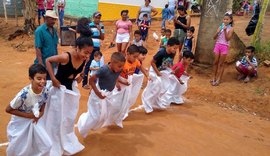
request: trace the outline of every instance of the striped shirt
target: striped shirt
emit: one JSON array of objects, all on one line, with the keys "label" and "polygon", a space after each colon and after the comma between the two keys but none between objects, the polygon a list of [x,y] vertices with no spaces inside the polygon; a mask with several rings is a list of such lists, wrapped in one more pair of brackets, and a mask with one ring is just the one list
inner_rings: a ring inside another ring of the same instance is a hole
[{"label": "striped shirt", "polygon": [[100,42],[101,33],[104,34],[105,33],[104,26],[102,23],[99,23],[100,28],[101,26],[101,32],[100,34],[100,32],[97,28],[96,24],[93,22],[92,21],[89,25],[91,30],[93,34],[92,36],[93,44],[95,48],[100,48]]},{"label": "striped shirt", "polygon": [[[242,61],[240,61],[243,66],[248,67],[249,65],[249,64],[246,59],[246,56],[245,56],[240,60]],[[257,59],[254,57],[253,57],[250,59],[251,65],[252,63],[255,67],[255,69],[258,65]]]}]

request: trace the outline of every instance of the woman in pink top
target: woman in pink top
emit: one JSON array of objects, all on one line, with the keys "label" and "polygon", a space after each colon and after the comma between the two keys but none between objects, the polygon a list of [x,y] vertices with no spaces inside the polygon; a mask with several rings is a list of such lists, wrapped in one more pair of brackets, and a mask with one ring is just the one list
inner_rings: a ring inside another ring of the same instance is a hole
[{"label": "woman in pink top", "polygon": [[232,37],[234,30],[232,26],[233,26],[233,18],[232,14],[228,13],[226,13],[223,19],[223,23],[219,26],[215,35],[214,38],[216,41],[214,49],[215,58],[214,63],[214,71],[213,78],[211,81],[212,86],[216,86],[219,85],[221,79],[224,71],[224,63],[229,50],[229,41]]},{"label": "woman in pink top", "polygon": [[46,10],[53,10],[54,4],[54,0],[47,0],[46,3]]},{"label": "woman in pink top", "polygon": [[119,19],[116,23],[116,28],[115,33],[112,40],[111,45],[112,43],[113,45],[114,39],[117,44],[117,50],[122,53],[125,54],[128,43],[131,41],[132,29],[132,24],[130,20],[128,18],[128,10],[122,10],[121,13],[122,19]]}]

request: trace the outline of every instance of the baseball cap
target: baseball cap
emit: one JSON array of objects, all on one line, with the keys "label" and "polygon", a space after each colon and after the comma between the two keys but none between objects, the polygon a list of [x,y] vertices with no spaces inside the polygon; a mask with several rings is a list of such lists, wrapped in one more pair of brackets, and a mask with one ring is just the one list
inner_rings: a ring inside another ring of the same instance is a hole
[{"label": "baseball cap", "polygon": [[94,13],[93,12],[93,17],[102,16],[100,12],[98,11]]}]

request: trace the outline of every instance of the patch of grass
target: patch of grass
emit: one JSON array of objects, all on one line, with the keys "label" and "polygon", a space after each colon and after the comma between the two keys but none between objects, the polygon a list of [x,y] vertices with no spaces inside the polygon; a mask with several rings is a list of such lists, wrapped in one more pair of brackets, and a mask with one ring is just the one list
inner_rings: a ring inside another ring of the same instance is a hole
[{"label": "patch of grass", "polygon": [[256,54],[255,54],[257,58],[259,61],[260,62],[262,62],[266,60],[270,60],[270,40],[269,42],[263,43],[259,43],[255,44],[256,52]]},{"label": "patch of grass", "polygon": [[260,95],[264,95],[265,91],[265,89],[261,88],[256,88],[255,91],[256,94]]}]

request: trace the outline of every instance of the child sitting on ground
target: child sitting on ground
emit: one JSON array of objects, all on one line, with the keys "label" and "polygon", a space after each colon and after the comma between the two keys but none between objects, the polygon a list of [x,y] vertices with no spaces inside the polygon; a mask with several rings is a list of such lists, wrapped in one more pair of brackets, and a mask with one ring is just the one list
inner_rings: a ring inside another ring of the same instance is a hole
[{"label": "child sitting on ground", "polygon": [[251,77],[253,77],[257,76],[257,67],[258,65],[257,60],[254,55],[255,51],[255,48],[252,46],[248,46],[245,51],[245,55],[241,60],[236,62],[236,68],[237,70],[240,74],[238,78],[238,80],[240,80],[244,79],[244,81],[245,83],[249,82]]},{"label": "child sitting on ground", "polygon": [[133,43],[134,44],[137,46],[143,46],[143,42],[140,30],[135,30],[134,34],[134,38]]},{"label": "child sitting on ground", "polygon": [[194,55],[195,51],[195,39],[193,35],[194,35],[195,28],[192,26],[187,29],[187,33],[185,38],[184,41],[184,45],[182,51],[183,54],[183,51],[187,50],[192,52]]},{"label": "child sitting on ground", "polygon": [[178,79],[180,83],[180,84],[184,84],[184,82],[179,78],[183,75],[189,75],[186,70],[187,70],[187,69],[190,64],[194,59],[194,57],[193,53],[187,50],[183,52],[183,56],[181,60],[176,64],[172,67],[172,72]]},{"label": "child sitting on ground", "polygon": [[[139,54],[140,52],[138,59],[141,64],[142,66],[142,64],[145,59],[148,52],[148,51],[145,47],[141,46],[139,46],[138,48],[139,50]],[[139,68],[136,68],[135,73],[138,74],[139,74],[140,70]]]},{"label": "child sitting on ground", "polygon": [[[10,103],[6,108],[6,112],[12,114],[12,118],[7,127],[7,132],[9,140],[9,144],[7,148],[7,155],[34,155],[38,155],[40,154],[45,155],[49,155],[52,143],[43,126],[37,123],[44,113],[45,106],[47,102],[48,94],[48,89],[45,87],[46,83],[46,78],[47,72],[45,67],[39,64],[35,64],[29,67],[29,77],[31,84],[23,88]],[[34,127],[30,125],[35,123],[36,123]]]},{"label": "child sitting on ground", "polygon": [[165,32],[165,37],[161,40],[160,47],[161,48],[166,48],[168,40],[170,39],[171,35],[171,30],[170,29],[166,29]]}]

